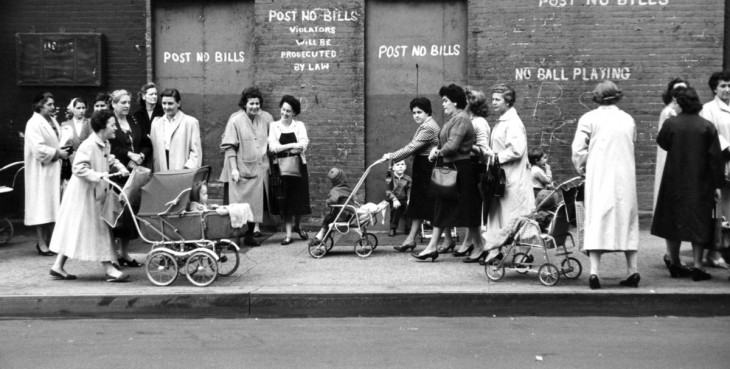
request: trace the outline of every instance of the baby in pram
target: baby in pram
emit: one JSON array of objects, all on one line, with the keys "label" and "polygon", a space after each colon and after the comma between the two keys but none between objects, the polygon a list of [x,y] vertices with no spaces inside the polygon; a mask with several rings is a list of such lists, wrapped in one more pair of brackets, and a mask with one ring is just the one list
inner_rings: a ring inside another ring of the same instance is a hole
[{"label": "baby in pram", "polygon": [[205,182],[199,182],[194,184],[190,194],[190,202],[187,211],[190,212],[201,212],[214,211],[219,215],[229,215],[231,222],[231,226],[234,228],[240,228],[248,221],[253,218],[253,214],[248,204],[233,204],[222,206],[215,204],[208,205],[208,189]]},{"label": "baby in pram", "polygon": [[[326,200],[327,207],[330,207],[330,211],[323,219],[321,227],[316,236],[308,243],[311,245],[315,245],[321,242],[331,223],[336,221],[341,209],[340,207],[334,207],[331,205],[343,205],[345,203],[352,192],[352,189],[347,185],[344,172],[337,168],[332,168],[328,173],[327,178],[331,181],[332,187]],[[354,205],[358,206],[360,200],[356,194],[353,198]],[[352,211],[346,208],[342,216],[348,216],[352,215]],[[340,221],[344,221],[344,219],[340,219]]]}]

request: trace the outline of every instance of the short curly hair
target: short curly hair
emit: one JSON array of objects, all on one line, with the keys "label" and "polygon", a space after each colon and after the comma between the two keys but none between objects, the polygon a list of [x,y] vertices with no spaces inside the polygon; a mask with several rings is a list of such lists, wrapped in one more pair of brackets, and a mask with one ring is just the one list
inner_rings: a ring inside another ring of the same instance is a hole
[{"label": "short curly hair", "polygon": [[467,104],[466,94],[463,88],[453,83],[448,86],[442,86],[439,91],[439,96],[443,97],[447,97],[451,102],[455,103],[458,109],[462,109],[466,108]]},{"label": "short curly hair", "polygon": [[467,100],[468,104],[467,109],[475,116],[486,118],[489,113],[489,109],[486,96],[483,91],[468,87],[467,86],[466,91]]},{"label": "short curly hair", "polygon": [[258,98],[260,104],[263,105],[263,97],[259,89],[255,87],[250,87],[243,90],[238,104],[240,108],[244,109],[249,99]]},{"label": "short curly hair", "polygon": [[94,132],[98,132],[106,128],[107,122],[110,118],[114,118],[116,122],[116,117],[112,110],[105,109],[101,109],[103,110],[95,111],[92,115],[90,121],[90,126]]},{"label": "short curly hair", "polygon": [[415,108],[417,107],[422,110],[428,115],[431,116],[432,114],[432,108],[430,100],[428,98],[421,96],[420,96],[411,100],[410,105],[409,103],[409,108],[411,111]]},{"label": "short curly hair", "polygon": [[291,95],[284,95],[281,100],[279,104],[280,109],[283,105],[285,103],[289,104],[291,107],[295,116],[300,114],[301,110],[301,105],[300,101],[293,96]]}]

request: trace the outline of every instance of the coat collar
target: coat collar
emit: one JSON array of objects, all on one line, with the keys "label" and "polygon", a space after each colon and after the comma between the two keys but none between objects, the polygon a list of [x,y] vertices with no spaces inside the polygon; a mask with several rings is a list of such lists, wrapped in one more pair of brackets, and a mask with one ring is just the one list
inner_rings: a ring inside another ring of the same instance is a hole
[{"label": "coat collar", "polygon": [[507,111],[498,118],[498,121],[507,121],[512,120],[519,117],[518,116],[518,115],[515,108],[514,107],[510,107]]},{"label": "coat collar", "polygon": [[730,112],[730,106],[720,99],[719,96],[716,95],[714,100],[720,110],[727,112]]},{"label": "coat collar", "polygon": [[102,148],[106,147],[107,141],[102,139],[97,133],[98,132],[93,132],[92,135],[94,138],[94,143],[95,143]]}]

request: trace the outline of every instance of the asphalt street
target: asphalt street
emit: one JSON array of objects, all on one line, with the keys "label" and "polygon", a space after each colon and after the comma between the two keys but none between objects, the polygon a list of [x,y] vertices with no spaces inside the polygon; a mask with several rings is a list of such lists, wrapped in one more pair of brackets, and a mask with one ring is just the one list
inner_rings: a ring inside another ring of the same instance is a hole
[{"label": "asphalt street", "polygon": [[262,319],[222,320],[218,319],[90,320],[26,320],[0,321],[0,368],[78,368],[268,368],[542,368],[726,368],[730,355],[730,318],[688,318],[666,317],[617,318],[603,317],[559,318],[524,317],[485,318],[425,318]]}]

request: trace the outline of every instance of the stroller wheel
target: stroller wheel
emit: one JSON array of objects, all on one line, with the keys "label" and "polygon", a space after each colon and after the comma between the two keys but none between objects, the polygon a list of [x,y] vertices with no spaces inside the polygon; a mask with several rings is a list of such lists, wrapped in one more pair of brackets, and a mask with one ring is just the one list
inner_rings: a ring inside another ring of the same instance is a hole
[{"label": "stroller wheel", "polygon": [[561,264],[561,273],[566,277],[570,279],[577,279],[581,275],[582,271],[582,266],[580,262],[576,259],[572,257],[567,257]]},{"label": "stroller wheel", "polygon": [[368,232],[364,233],[364,237],[372,244],[373,249],[377,248],[378,244],[378,238],[372,233],[366,233]]},{"label": "stroller wheel", "polygon": [[[311,256],[315,258],[322,258],[328,251],[332,246],[331,242],[327,246],[327,241],[320,240],[313,238],[309,243],[308,247],[308,251]],[[327,239],[331,239],[329,236]]]},{"label": "stroller wheel", "polygon": [[226,240],[221,240],[215,243],[215,251],[219,258],[218,263],[218,275],[225,276],[230,276],[236,271],[240,263],[240,256],[233,242]]},{"label": "stroller wheel", "polygon": [[503,278],[505,274],[504,261],[496,258],[491,260],[485,264],[485,272],[487,276],[490,280],[497,281]]},{"label": "stroller wheel", "polygon": [[202,251],[196,251],[188,258],[185,266],[186,278],[193,284],[201,287],[210,285],[215,279],[218,273],[218,265],[215,259],[207,253]]},{"label": "stroller wheel", "polygon": [[4,244],[8,242],[12,239],[14,231],[14,229],[12,223],[6,218],[1,220],[0,221],[0,244]]},{"label": "stroller wheel", "polygon": [[548,263],[541,265],[538,271],[538,277],[541,283],[547,286],[553,286],[559,281],[560,273],[558,269],[555,265]]},{"label": "stroller wheel", "polygon": [[362,258],[368,257],[372,252],[375,248],[371,242],[366,236],[364,238],[357,240],[354,247],[357,255]]},{"label": "stroller wheel", "polygon": [[528,257],[525,253],[518,253],[514,255],[513,259],[513,263],[515,271],[521,274],[525,274],[531,269],[531,265],[527,264],[522,264],[528,262],[529,262]]},{"label": "stroller wheel", "polygon": [[164,251],[166,249],[156,249],[148,254],[145,264],[146,273],[149,280],[154,284],[158,286],[167,286],[171,284],[176,280],[178,273],[178,266],[175,257]]}]

